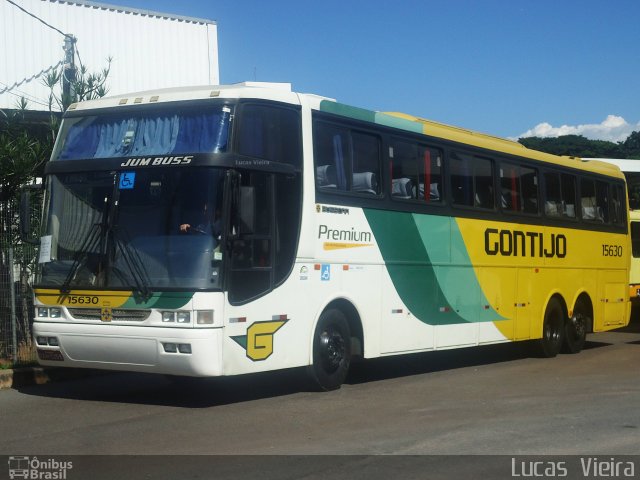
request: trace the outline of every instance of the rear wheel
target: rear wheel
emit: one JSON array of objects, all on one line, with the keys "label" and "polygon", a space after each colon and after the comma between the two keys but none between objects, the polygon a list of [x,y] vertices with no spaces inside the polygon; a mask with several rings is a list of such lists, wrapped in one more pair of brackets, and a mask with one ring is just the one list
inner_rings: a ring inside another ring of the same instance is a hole
[{"label": "rear wheel", "polygon": [[574,309],[573,316],[565,322],[564,337],[563,352],[570,353],[579,353],[582,349],[584,345],[586,337],[586,333],[590,318],[589,309],[585,306],[584,302],[579,300]]},{"label": "rear wheel", "polygon": [[314,383],[320,390],[327,391],[338,389],[346,378],[349,369],[351,358],[351,342],[349,325],[345,316],[339,309],[329,309],[322,314],[316,327],[313,343],[313,363],[309,368],[309,374]]},{"label": "rear wheel", "polygon": [[564,310],[560,301],[555,297],[550,299],[545,312],[544,319],[542,337],[538,342],[539,351],[542,356],[549,358],[554,357],[559,353],[562,346],[565,332],[565,317]]}]

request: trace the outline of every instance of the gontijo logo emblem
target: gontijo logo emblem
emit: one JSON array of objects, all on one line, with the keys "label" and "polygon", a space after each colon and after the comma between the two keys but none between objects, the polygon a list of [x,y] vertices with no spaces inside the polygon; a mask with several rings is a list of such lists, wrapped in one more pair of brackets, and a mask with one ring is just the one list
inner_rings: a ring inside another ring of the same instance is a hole
[{"label": "gontijo logo emblem", "polygon": [[288,322],[286,315],[279,315],[273,317],[272,321],[258,321],[253,323],[247,330],[247,334],[240,336],[231,336],[232,339],[246,350],[247,357],[254,361],[261,361],[267,359],[272,355],[274,348],[274,334]]}]

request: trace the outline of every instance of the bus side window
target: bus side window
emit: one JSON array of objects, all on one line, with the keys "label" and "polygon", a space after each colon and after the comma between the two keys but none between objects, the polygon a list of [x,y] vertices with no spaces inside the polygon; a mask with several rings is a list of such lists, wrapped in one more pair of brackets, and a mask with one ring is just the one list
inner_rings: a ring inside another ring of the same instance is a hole
[{"label": "bus side window", "polygon": [[428,203],[433,202],[441,202],[443,193],[442,178],[442,151],[438,149],[420,146],[418,160],[420,174],[419,177],[419,185],[418,198]]},{"label": "bus side window", "polygon": [[293,109],[261,105],[254,105],[250,104],[242,106],[240,118],[241,125],[239,129],[238,150],[241,155],[253,156],[271,161],[290,164],[296,167],[300,167],[302,163],[300,135],[301,128],[300,113]]},{"label": "bus side window", "polygon": [[393,141],[389,149],[389,153],[391,165],[392,184],[391,187],[392,197],[399,199],[413,199],[417,198],[417,193],[416,186],[418,182],[417,144],[399,141]]},{"label": "bus side window", "polygon": [[606,223],[610,223],[609,193],[609,184],[601,181],[596,181],[596,202],[600,216],[600,221]]},{"label": "bus side window", "polygon": [[374,195],[380,194],[380,141],[377,136],[359,132],[354,132],[347,128],[317,120],[314,124],[314,153],[316,180],[316,186],[322,190],[329,191],[335,190]]},{"label": "bus side window", "polygon": [[452,200],[454,204],[464,206],[474,206],[473,189],[473,178],[471,168],[471,157],[454,153],[451,155],[450,170]]},{"label": "bus side window", "polygon": [[472,206],[483,209],[493,209],[495,204],[494,199],[493,160],[462,154],[454,153],[451,158],[451,184],[453,199],[453,203],[462,206]]},{"label": "bus side window", "polygon": [[523,211],[526,213],[535,214],[539,214],[539,188],[538,171],[534,169],[522,168],[521,173],[521,179],[523,195]]},{"label": "bus side window", "polygon": [[562,199],[560,181],[560,174],[553,172],[547,172],[544,174],[545,184],[545,188],[544,207],[545,215],[552,217],[560,217],[562,214]]},{"label": "bus side window", "polygon": [[561,179],[562,201],[561,205],[562,211],[562,216],[570,218],[575,218],[576,216],[575,208],[576,202],[576,180],[575,176],[567,174],[562,174]]},{"label": "bus side window", "polygon": [[390,150],[392,181],[392,197],[402,199],[416,199],[428,203],[435,202],[440,203],[442,199],[443,188],[442,183],[442,150],[402,141],[397,141],[392,143]]},{"label": "bus side window", "polygon": [[611,217],[612,223],[619,226],[624,225],[625,221],[625,216],[624,212],[625,204],[625,198],[623,188],[619,185],[612,185],[612,194]]},{"label": "bus side window", "polygon": [[501,207],[503,211],[533,214],[538,214],[538,180],[537,171],[531,168],[508,163],[502,163],[500,170],[500,197]]},{"label": "bus side window", "polygon": [[352,132],[353,152],[352,192],[363,193],[376,195],[380,194],[380,142],[377,136],[356,132]]},{"label": "bus side window", "polygon": [[350,157],[349,132],[347,129],[338,127],[328,123],[318,121],[314,123],[314,151],[316,175],[316,184],[320,189],[327,190],[339,190],[346,191],[348,187],[346,172],[350,167],[351,161]]},{"label": "bus side window", "polygon": [[596,181],[589,179],[581,179],[580,186],[581,208],[583,220],[598,222],[604,222],[604,212],[603,207],[607,206],[601,201],[599,205],[598,201],[599,199],[596,190]]}]

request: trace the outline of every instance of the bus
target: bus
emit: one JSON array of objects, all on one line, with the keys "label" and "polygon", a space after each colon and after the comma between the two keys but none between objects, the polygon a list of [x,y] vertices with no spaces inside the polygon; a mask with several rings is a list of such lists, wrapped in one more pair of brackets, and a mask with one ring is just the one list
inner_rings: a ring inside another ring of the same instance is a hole
[{"label": "bus", "polygon": [[634,159],[589,158],[584,160],[595,160],[610,163],[617,166],[622,171],[626,178],[629,201],[629,209],[631,240],[632,244],[631,253],[631,260],[629,284],[630,296],[634,312],[640,307],[640,160]]},{"label": "bus", "polygon": [[370,111],[342,104],[331,98],[293,92],[289,84],[252,83],[173,89],[104,98],[71,105],[65,113],[51,159],[46,165],[43,219],[40,234],[39,267],[36,271],[34,337],[42,366],[99,368],[197,377],[234,375],[305,366],[318,390],[334,390],[344,382],[354,355],[366,358],[530,340],[546,358],[583,349],[586,334],[625,326],[629,320],[628,276],[630,243],[624,175],[612,165],[531,151],[518,143],[402,114]]}]

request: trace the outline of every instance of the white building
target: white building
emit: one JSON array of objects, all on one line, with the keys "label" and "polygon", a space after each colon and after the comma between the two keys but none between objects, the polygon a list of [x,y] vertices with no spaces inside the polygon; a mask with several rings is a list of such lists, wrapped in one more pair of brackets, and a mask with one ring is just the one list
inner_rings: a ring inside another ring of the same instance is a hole
[{"label": "white building", "polygon": [[48,110],[49,89],[42,84],[43,72],[65,61],[65,33],[76,38],[75,66],[85,65],[89,73],[96,73],[107,67],[107,58],[112,57],[111,69],[107,80],[108,96],[150,89],[219,83],[217,24],[212,20],[184,17],[81,0],[0,0],[0,108],[15,108],[20,96],[27,99],[31,110]]}]

